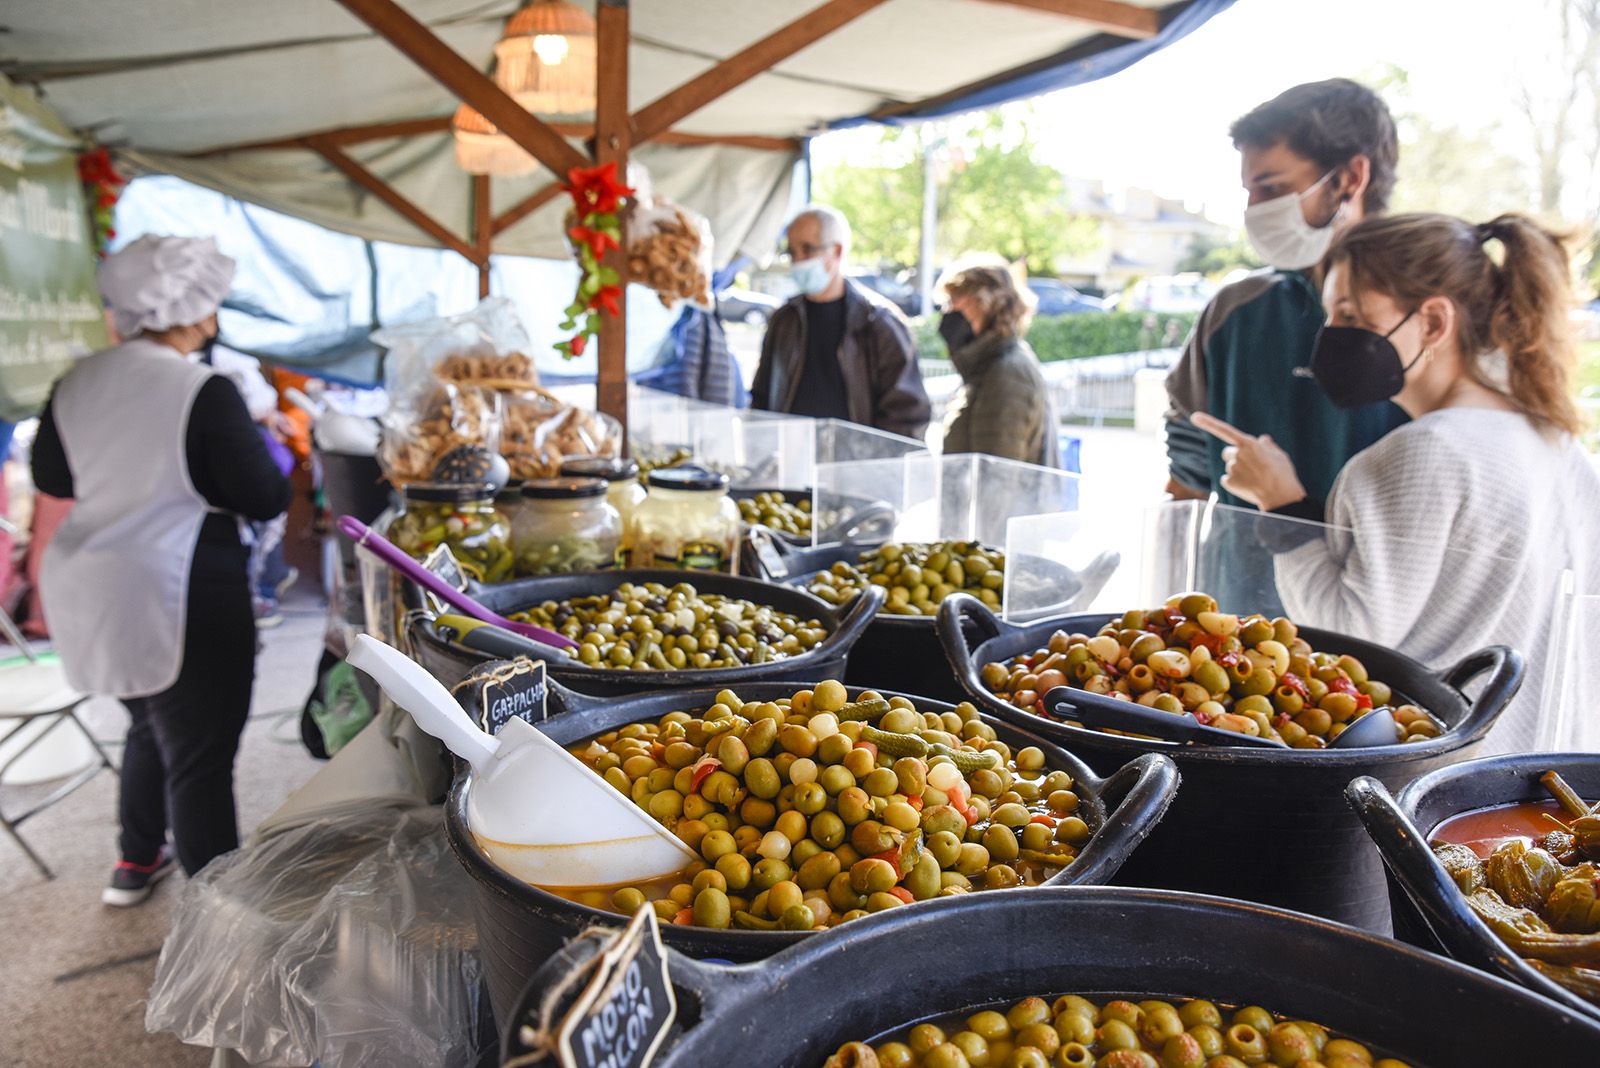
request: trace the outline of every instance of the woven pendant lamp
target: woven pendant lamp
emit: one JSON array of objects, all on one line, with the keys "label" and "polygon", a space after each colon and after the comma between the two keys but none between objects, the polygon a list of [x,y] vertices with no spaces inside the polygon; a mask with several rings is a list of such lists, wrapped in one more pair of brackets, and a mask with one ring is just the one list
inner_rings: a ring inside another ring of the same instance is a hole
[{"label": "woven pendant lamp", "polygon": [[531,173],[538,165],[532,156],[501,132],[480,113],[463,103],[457,108],[451,123],[458,166],[470,174],[510,177]]},{"label": "woven pendant lamp", "polygon": [[596,98],[596,24],[589,12],[565,0],[535,0],[512,15],[496,48],[497,66],[494,77],[499,86],[530,112],[542,115],[566,115],[593,112]]}]

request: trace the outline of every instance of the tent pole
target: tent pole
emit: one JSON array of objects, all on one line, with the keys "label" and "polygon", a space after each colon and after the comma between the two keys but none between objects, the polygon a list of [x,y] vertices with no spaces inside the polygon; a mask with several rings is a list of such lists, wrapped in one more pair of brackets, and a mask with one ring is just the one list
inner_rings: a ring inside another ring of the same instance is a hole
[{"label": "tent pole", "polygon": [[[629,51],[630,34],[628,0],[599,0],[597,7],[597,53],[595,158],[598,164],[616,163],[619,178],[625,181],[632,138],[628,109]],[[628,424],[626,354],[627,299],[625,282],[617,316],[601,315],[598,343],[597,407],[617,419],[623,428],[625,450]],[[602,262],[626,277],[626,260],[620,248],[608,252]]]},{"label": "tent pole", "polygon": [[481,258],[478,262],[478,286],[480,300],[490,296],[490,259],[494,231],[491,200],[491,178],[487,174],[472,176],[474,240],[475,247]]}]

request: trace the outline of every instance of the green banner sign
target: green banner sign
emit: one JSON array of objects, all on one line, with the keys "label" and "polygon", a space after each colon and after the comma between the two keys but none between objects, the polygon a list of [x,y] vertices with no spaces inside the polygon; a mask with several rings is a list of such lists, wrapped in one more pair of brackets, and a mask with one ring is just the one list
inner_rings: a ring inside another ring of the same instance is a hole
[{"label": "green banner sign", "polygon": [[77,357],[106,345],[107,338],[96,280],[96,259],[76,163],[77,137],[33,95],[0,77],[0,420],[17,421],[38,413],[53,383]]}]

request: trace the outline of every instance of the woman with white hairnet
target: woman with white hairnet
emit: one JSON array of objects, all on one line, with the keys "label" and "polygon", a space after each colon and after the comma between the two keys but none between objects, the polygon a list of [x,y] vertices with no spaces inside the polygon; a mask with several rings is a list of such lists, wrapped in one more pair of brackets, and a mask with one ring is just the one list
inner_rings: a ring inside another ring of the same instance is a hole
[{"label": "woman with white hairnet", "polygon": [[256,633],[239,518],[267,521],[286,510],[291,486],[273,462],[234,384],[188,357],[217,334],[217,311],[231,284],[235,264],[209,240],[147,235],[106,260],[100,271],[101,288],[123,343],[81,359],[58,383],[44,412],[33,453],[33,481],[44,493],[76,500],[45,554],[40,586],[46,617],[69,680],[82,691],[121,698],[131,715],[121,776],[120,859],[102,899],[110,905],[137,905],[173,867],[169,827],[178,860],[189,874],[239,845],[233,794],[233,764],[251,700]]}]

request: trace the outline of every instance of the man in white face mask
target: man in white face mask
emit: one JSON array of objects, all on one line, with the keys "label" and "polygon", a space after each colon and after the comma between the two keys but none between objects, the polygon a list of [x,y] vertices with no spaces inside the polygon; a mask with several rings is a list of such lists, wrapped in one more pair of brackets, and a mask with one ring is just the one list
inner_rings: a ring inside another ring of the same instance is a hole
[{"label": "man in white face mask", "polygon": [[1301,518],[1322,519],[1322,503],[1344,463],[1406,419],[1389,401],[1346,411],[1336,408],[1305,370],[1323,321],[1318,264],[1339,230],[1385,209],[1393,187],[1398,148],[1393,121],[1383,101],[1371,90],[1344,78],[1293,87],[1233,123],[1230,133],[1242,159],[1241,178],[1249,199],[1244,220],[1250,244],[1268,268],[1223,289],[1203,312],[1167,382],[1170,403],[1167,424],[1170,493],[1179,498],[1218,495],[1225,504],[1242,504],[1221,487],[1223,443],[1194,427],[1188,417],[1204,411],[1251,435],[1267,435],[1292,456],[1309,496],[1292,509]]},{"label": "man in white face mask", "polygon": [[928,423],[932,409],[923,385],[910,328],[898,310],[878,295],[849,281],[843,273],[850,242],[850,227],[842,214],[829,206],[812,205],[793,219],[786,234],[791,276],[801,292],[771,316],[751,390],[753,408],[819,418],[839,418],[920,440]]}]

